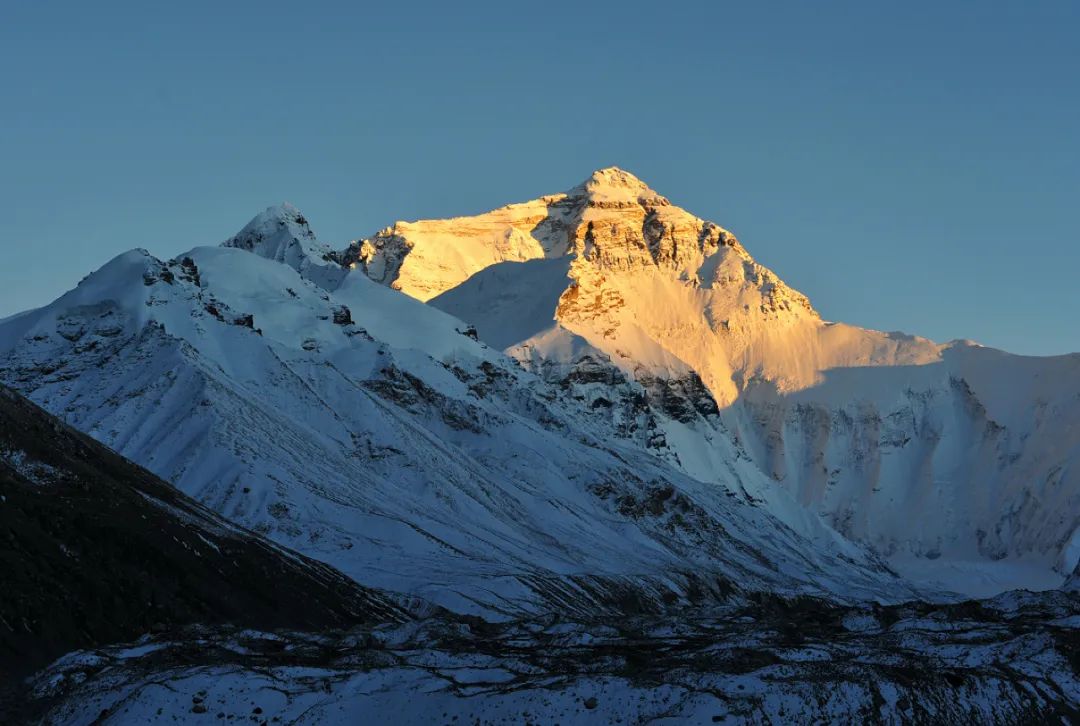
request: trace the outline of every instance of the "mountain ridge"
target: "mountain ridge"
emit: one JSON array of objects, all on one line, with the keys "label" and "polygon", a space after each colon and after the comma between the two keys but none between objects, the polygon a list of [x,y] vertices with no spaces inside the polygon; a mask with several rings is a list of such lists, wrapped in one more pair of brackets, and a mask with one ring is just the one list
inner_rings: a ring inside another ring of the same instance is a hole
[{"label": "mountain ridge", "polygon": [[[996,560],[1039,549],[1060,575],[1070,571],[1080,534],[1080,520],[1070,515],[1080,504],[1076,472],[1080,446],[1071,424],[1058,434],[1029,410],[1051,407],[1071,423],[1077,415],[1073,397],[1080,396],[1075,355],[1040,359],[1004,356],[962,340],[941,344],[904,333],[884,333],[821,320],[807,299],[757,263],[731,233],[679,209],[632,175],[614,168],[598,171],[568,194],[546,196],[501,210],[547,208],[614,181],[613,203],[591,208],[588,199],[559,227],[569,240],[562,246],[541,246],[564,254],[509,260],[492,240],[530,233],[536,214],[525,222],[498,212],[394,227],[406,246],[397,248],[397,278],[372,276],[475,325],[480,338],[536,369],[571,371],[576,356],[604,360],[634,379],[700,380],[717,403],[729,428],[771,477],[846,533],[890,551],[907,549],[919,560],[954,545],[967,558]],[[949,511],[944,521],[914,538],[874,531],[891,508],[867,502],[866,492],[903,488],[903,480],[911,479]],[[991,510],[959,526],[965,533],[957,537],[950,531],[967,517],[951,492],[933,480],[967,478],[974,464],[955,463],[973,448],[982,448],[990,494]],[[428,296],[434,280],[463,277],[454,244],[465,245],[476,260],[475,245],[488,245],[497,259],[436,296]],[[838,486],[829,471],[851,471],[849,453],[834,453],[837,434],[855,438],[843,448],[873,462],[868,473]],[[1050,504],[1027,499],[1028,482],[1055,478],[1054,470],[1067,472],[1065,487],[1055,485]],[[900,441],[925,440],[915,455],[900,451],[907,463],[878,475]],[[1029,534],[1015,534],[1016,524],[994,518],[993,510],[1020,511]],[[902,418],[910,421],[896,437],[881,431]],[[1016,403],[1012,390],[1030,390],[1030,403]],[[380,264],[379,236],[373,253],[359,262]],[[900,394],[909,389],[933,403],[925,404]],[[983,412],[959,417],[949,411],[957,408]],[[872,509],[882,510],[861,524],[852,524]],[[865,501],[853,509],[847,502],[852,496]],[[1056,459],[1042,467],[1038,461],[1047,454]],[[715,234],[716,248],[700,244]],[[1012,547],[1020,537],[1031,543]]]},{"label": "mountain ridge", "polygon": [[[732,234],[683,211],[628,172],[610,166],[568,191],[475,216],[396,224],[379,248],[379,235],[325,257],[421,299],[475,326],[479,337],[551,381],[572,379],[582,364],[607,366],[644,385],[662,407],[671,387],[715,400],[721,424],[701,428],[727,431],[773,480],[844,533],[898,558],[916,576],[947,548],[971,570],[970,595],[995,592],[982,563],[1039,555],[1045,574],[1000,584],[1045,587],[1072,570],[1080,548],[1080,518],[1070,515],[1080,503],[1077,479],[1068,462],[1080,460],[1080,444],[1070,425],[1059,436],[1050,431],[1045,416],[1031,417],[1026,399],[1074,420],[1078,409],[1068,402],[1080,394],[1075,357],[1009,357],[963,340],[940,344],[902,332],[884,333],[821,320],[808,301],[754,261]],[[678,431],[660,434],[669,456],[691,475],[708,481],[719,462]],[[970,488],[988,480],[987,494],[961,494],[988,502],[978,516],[941,482],[946,479]],[[479,270],[433,298],[426,297],[433,280],[441,285],[464,276],[457,244],[465,244]],[[899,523],[923,513],[927,497],[934,498],[937,523],[913,529]],[[540,245],[508,256],[502,242],[528,236]],[[1052,491],[1033,499],[1027,491],[1031,480],[1054,481]],[[969,465],[958,449],[995,462]],[[1031,391],[1019,404],[1003,391]],[[695,245],[716,233],[716,248]],[[1046,386],[1047,377],[1061,381],[1063,386]],[[650,216],[662,207],[664,219]]]},{"label": "mountain ridge", "polygon": [[[436,443],[461,427],[482,437],[509,421],[575,431],[586,441],[616,441],[698,483],[743,497],[804,536],[820,537],[819,517],[840,537],[866,545],[936,592],[951,587],[935,567],[960,567],[973,581],[950,575],[969,594],[992,594],[1013,585],[1055,586],[1080,558],[1080,522],[1076,522],[1078,442],[1069,423],[1079,415],[1072,401],[1077,358],[1023,359],[965,346],[823,322],[806,300],[756,263],[729,231],[679,209],[627,172],[614,168],[598,171],[568,193],[504,207],[485,215],[397,225],[381,238],[336,249],[317,241],[305,217],[291,205],[272,206],[217,249],[199,248],[165,262],[142,252],[123,255],[59,302],[0,325],[0,376],[154,468],[154,437],[128,431],[109,401],[64,381],[66,366],[92,377],[86,362],[105,352],[120,373],[143,355],[161,358],[164,369],[190,378],[210,403],[173,412],[191,430],[192,446],[256,451],[193,466],[190,452],[156,464],[162,476],[304,550],[298,535],[259,507],[296,507],[291,487],[310,476],[278,454],[268,457],[291,472],[284,486],[265,478],[259,504],[237,496],[234,485],[206,488],[208,478],[281,477],[265,464],[273,426],[284,427],[316,450],[363,447],[401,457],[400,446],[353,420],[331,436],[307,428],[316,409],[320,426],[341,427],[340,401],[370,412],[374,399],[356,398],[357,388],[407,410],[408,425]],[[259,446],[219,429],[243,409],[265,421]],[[264,381],[290,381],[303,405],[273,400]],[[328,482],[354,466],[334,452],[322,472]],[[117,307],[116,292],[136,279],[142,292]],[[416,301],[386,288],[413,280]],[[123,393],[137,400],[160,384],[136,375],[147,387]],[[417,307],[434,283],[450,284],[462,281]],[[322,534],[356,543],[337,521]],[[324,539],[307,551],[338,558]],[[437,429],[415,417],[423,409],[442,422]],[[275,410],[295,410],[296,421],[280,421]],[[411,464],[437,478],[448,476],[416,461]],[[316,370],[326,364],[336,382]]]},{"label": "mountain ridge", "polygon": [[[646,448],[664,410],[653,411],[631,382],[621,382],[618,422],[577,401],[573,392],[542,381],[475,339],[465,323],[352,272],[330,290],[291,265],[228,246],[197,248],[164,262],[141,250],[120,255],[55,303],[0,329],[0,378],[78,427],[154,471],[216,511],[302,553],[326,561],[365,585],[390,588],[466,612],[515,613],[545,607],[606,607],[603,599],[642,588],[650,608],[687,602],[701,573],[749,586],[904,598],[916,592],[875,559],[786,502],[784,524],[752,501],[758,496],[785,497],[766,490],[761,473],[731,457],[723,487],[706,486],[669,468]],[[666,408],[677,411],[678,391]]]},{"label": "mountain ridge", "polygon": [[[536,715],[744,720],[1044,720],[1077,714],[1076,620],[1080,549],[1080,355],[1044,359],[826,322],[725,230],[681,210],[624,171],[607,168],[573,191],[471,217],[396,225],[380,237],[339,248],[319,242],[303,214],[290,205],[271,206],[218,247],[195,247],[168,260],[138,249],[117,256],[52,304],[0,322],[0,382],[165,480],[159,487],[197,500],[208,516],[241,528],[337,570],[393,616],[399,603],[414,619],[315,633],[267,633],[211,624],[65,656],[27,682],[26,704],[61,722],[156,720],[216,711],[218,717],[345,718],[360,712],[419,721],[428,716]],[[49,477],[37,459],[0,449],[0,480],[11,464],[30,482]]]}]

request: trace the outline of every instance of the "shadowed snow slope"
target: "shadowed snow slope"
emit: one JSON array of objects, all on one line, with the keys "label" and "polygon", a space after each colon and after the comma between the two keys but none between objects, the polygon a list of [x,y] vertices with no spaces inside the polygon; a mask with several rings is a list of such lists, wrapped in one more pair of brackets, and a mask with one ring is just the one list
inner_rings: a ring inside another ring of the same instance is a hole
[{"label": "shadowed snow slope", "polygon": [[555,382],[585,363],[615,369],[660,397],[698,384],[721,410],[718,418],[684,416],[676,431],[665,431],[667,459],[694,477],[708,482],[725,469],[714,441],[728,437],[793,498],[848,537],[869,544],[913,576],[946,579],[971,594],[986,595],[1010,586],[1051,587],[1080,559],[1080,355],[1028,359],[966,343],[941,344],[898,333],[884,333],[821,320],[806,298],[756,262],[730,233],[675,206],[625,171],[603,169],[570,191],[471,217],[396,224],[340,254],[366,267],[368,275],[475,325],[481,340],[504,350]]}]

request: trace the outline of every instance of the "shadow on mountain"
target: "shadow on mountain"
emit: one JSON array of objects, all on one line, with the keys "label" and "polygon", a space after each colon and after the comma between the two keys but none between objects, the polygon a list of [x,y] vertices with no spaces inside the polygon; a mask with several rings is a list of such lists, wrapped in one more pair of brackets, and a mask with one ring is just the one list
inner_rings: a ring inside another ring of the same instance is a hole
[{"label": "shadow on mountain", "polygon": [[773,382],[753,380],[743,389],[736,406],[726,408],[740,432],[740,438],[760,467],[804,506],[820,511],[826,522],[844,536],[901,559],[894,562],[905,577],[948,587],[973,597],[986,597],[1014,587],[1038,590],[1056,587],[1077,564],[1080,519],[1076,514],[1074,454],[1068,435],[1080,421],[1069,400],[1076,395],[1067,382],[1075,374],[1077,359],[1067,356],[1041,359],[1027,358],[977,346],[957,345],[945,349],[939,361],[924,364],[839,367],[825,370],[815,385],[782,394]]},{"label": "shadow on mountain", "polygon": [[350,627],[365,622],[406,619],[405,613],[387,598],[352,582],[332,568],[281,548],[217,516],[157,477],[75,430],[5,387],[0,386],[0,572],[4,572],[0,600],[0,685],[11,682],[75,648],[95,647],[194,624],[229,624],[252,628],[326,629]]},{"label": "shadow on mountain", "polygon": [[476,273],[459,285],[428,301],[430,305],[469,322],[475,326],[481,340],[496,349],[504,349],[529,338],[555,325],[554,316],[560,297],[569,285],[568,274],[572,258],[564,256],[552,259],[538,259],[521,262],[508,261],[492,265]]}]

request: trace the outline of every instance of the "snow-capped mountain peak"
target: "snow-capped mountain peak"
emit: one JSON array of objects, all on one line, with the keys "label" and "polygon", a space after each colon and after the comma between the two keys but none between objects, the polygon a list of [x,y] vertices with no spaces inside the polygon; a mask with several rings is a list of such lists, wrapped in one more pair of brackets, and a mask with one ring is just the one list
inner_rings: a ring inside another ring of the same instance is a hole
[{"label": "snow-capped mountain peak", "polygon": [[265,259],[258,243],[248,252],[233,246],[195,248],[166,261],[138,251],[119,256],[55,303],[0,325],[0,379],[116,450],[142,463],[200,501],[283,544],[336,566],[359,582],[396,589],[455,609],[505,614],[532,611],[551,599],[572,608],[599,608],[607,596],[588,588],[592,578],[614,578],[610,587],[647,588],[650,603],[697,596],[693,579],[701,576],[784,591],[909,597],[916,592],[863,549],[842,539],[811,515],[782,521],[745,492],[764,490],[767,480],[752,464],[729,457],[723,486],[694,480],[645,448],[655,418],[634,384],[623,380],[608,395],[632,406],[618,422],[475,339],[475,330],[444,312],[374,283],[359,271],[340,270],[339,284],[331,290],[306,275],[337,264]]},{"label": "snow-capped mountain peak", "polygon": [[[1080,356],[1036,359],[823,322],[802,296],[752,259],[730,233],[673,205],[628,172],[608,167],[572,190],[470,217],[397,224],[341,251],[322,244],[292,205],[271,206],[220,247],[198,247],[164,261],[140,250],[122,254],[51,305],[0,322],[0,380],[231,520],[338,569],[361,585],[394,590],[418,615],[446,609],[520,624],[501,630],[457,618],[347,634],[339,646],[321,634],[311,660],[277,634],[264,647],[289,667],[253,654],[251,631],[185,642],[170,634],[109,655],[76,654],[40,678],[42,698],[78,687],[58,722],[164,717],[159,693],[197,714],[226,697],[249,708],[272,689],[284,720],[344,716],[335,688],[371,707],[370,688],[404,699],[373,713],[399,716],[423,694],[513,696],[522,687],[560,693],[534,664],[548,662],[563,680],[568,651],[594,682],[613,682],[595,662],[640,680],[652,651],[677,654],[651,667],[663,680],[679,673],[688,696],[660,687],[654,717],[713,721],[773,702],[760,721],[873,720],[902,691],[908,720],[994,720],[972,708],[1003,692],[999,673],[1062,679],[1063,686],[1019,686],[1001,721],[1061,715],[1054,694],[1077,690],[1067,659],[1074,650],[1080,550]],[[0,443],[0,471],[16,472],[24,502],[39,502],[57,467],[31,456],[34,438]],[[182,521],[163,542],[192,567],[235,567],[237,551]],[[866,603],[997,593],[1005,587],[1055,588],[1074,572],[1061,594],[1003,597],[997,610]],[[600,691],[589,681],[579,711],[601,719],[642,698]],[[821,689],[866,679],[850,670],[858,650],[875,690],[848,694],[847,712],[821,700]],[[374,663],[428,674],[434,684],[400,679]],[[71,573],[91,573],[64,550],[52,558]],[[525,656],[528,643],[557,649],[556,661]],[[499,631],[513,658],[486,659]],[[364,597],[396,618],[398,598]],[[191,652],[211,664],[193,681]],[[722,696],[704,712],[695,705],[704,692]],[[228,650],[244,660],[240,673],[221,659]],[[507,721],[536,705],[519,699]],[[0,514],[20,501],[0,496]]]},{"label": "snow-capped mountain peak", "polygon": [[617,167],[613,166],[596,170],[582,183],[567,192],[567,196],[571,198],[583,197],[591,202],[599,204],[610,203],[634,203],[658,205],[665,205],[670,203],[667,199],[656,192],[633,174]]},{"label": "snow-capped mountain peak", "polygon": [[222,244],[222,246],[239,248],[254,252],[262,256],[282,261],[296,250],[306,251],[305,245],[311,245],[316,239],[306,219],[298,209],[290,203],[284,202],[269,207],[246,224],[241,231]]},{"label": "snow-capped mountain peak", "polygon": [[287,202],[269,207],[257,215],[234,236],[223,242],[221,246],[241,249],[274,261],[283,263],[297,270],[304,277],[327,289],[335,289],[344,277],[345,271],[335,260],[335,253],[329,246],[319,242],[306,219],[299,209]]},{"label": "snow-capped mountain peak", "polygon": [[494,265],[544,259],[574,258],[607,278],[659,274],[685,285],[711,287],[714,282],[741,280],[761,290],[771,308],[786,302],[812,312],[806,298],[785,286],[775,275],[755,263],[731,232],[679,208],[635,176],[615,166],[598,170],[569,191],[509,205],[476,216],[396,223],[367,238],[355,242],[336,256],[341,263],[360,265],[368,276],[425,302],[460,285],[476,273]]}]

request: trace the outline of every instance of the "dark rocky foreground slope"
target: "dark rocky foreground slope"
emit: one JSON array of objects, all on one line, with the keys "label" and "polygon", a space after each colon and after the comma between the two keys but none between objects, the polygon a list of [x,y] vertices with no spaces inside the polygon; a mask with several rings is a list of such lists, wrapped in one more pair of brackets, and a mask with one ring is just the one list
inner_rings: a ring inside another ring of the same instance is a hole
[{"label": "dark rocky foreground slope", "polygon": [[376,592],[362,588],[325,565],[292,553],[222,519],[153,475],[78,432],[6,388],[0,389],[0,683],[10,682],[73,650],[133,639],[145,633],[194,624],[226,624],[262,628],[330,629],[403,617],[396,605]]},{"label": "dark rocky foreground slope", "polygon": [[439,618],[315,635],[199,628],[113,648],[70,654],[34,679],[33,697],[54,704],[48,723],[334,723],[460,724],[831,723],[1075,723],[1080,717],[1080,607],[1075,596],[1062,592],[1012,593],[990,601],[957,604],[842,607],[819,599],[757,596],[709,613],[594,620],[551,617],[498,624]]}]

